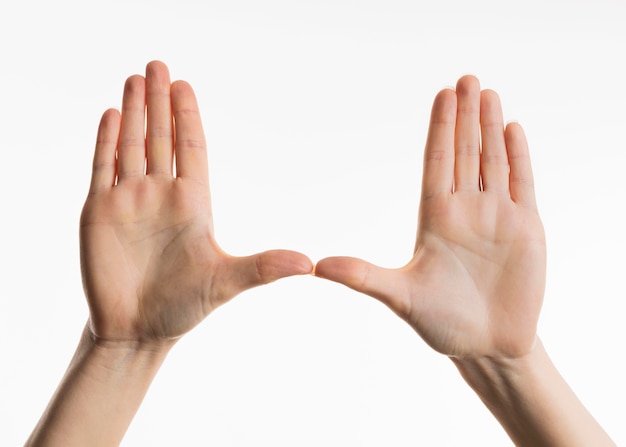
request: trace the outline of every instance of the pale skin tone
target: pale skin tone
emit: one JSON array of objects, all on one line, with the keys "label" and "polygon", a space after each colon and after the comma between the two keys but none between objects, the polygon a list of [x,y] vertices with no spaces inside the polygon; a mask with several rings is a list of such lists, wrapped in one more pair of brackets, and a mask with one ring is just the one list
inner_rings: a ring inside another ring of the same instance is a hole
[{"label": "pale skin tone", "polygon": [[[179,338],[203,320],[213,310],[244,290],[287,276],[312,273],[312,263],[304,254],[278,249],[246,257],[231,257],[220,249],[213,236],[206,149],[198,107],[191,87],[181,80],[171,84],[166,65],[156,61],[147,65],[145,76],[132,76],[126,83],[121,114],[115,110],[105,111],[99,128],[90,190],[81,219],[81,267],[91,316],[64,379],[26,445],[33,446],[105,446],[118,445],[166,355]],[[535,201],[528,150],[523,131],[517,123],[504,126],[498,97],[493,91],[481,91],[477,79],[468,75],[459,80],[456,90],[443,90],[435,100],[426,147],[419,226],[414,258],[400,269],[384,269],[359,259],[342,257],[326,258],[317,264],[314,274],[344,284],[381,300],[416,330],[431,347],[449,356],[517,445],[541,446],[614,445],[558,374],[535,333],[543,296],[545,279],[545,240]]]},{"label": "pale skin tone", "polygon": [[81,216],[80,234],[83,283],[90,310],[90,318],[76,353],[60,386],[27,444],[31,446],[104,446],[118,445],[161,363],[176,341],[204,319],[209,313],[244,290],[288,276],[311,273],[313,265],[306,256],[292,251],[274,250],[246,257],[234,257],[222,252],[213,236],[206,144],[196,100],[190,85],[180,80],[171,84],[167,66],[155,60],[146,66],[146,76],[132,76],[126,81],[121,112],[109,110],[104,113],[99,127],[90,190]]},{"label": "pale skin tone", "polygon": [[546,263],[546,247],[543,228],[537,209],[528,147],[522,127],[515,122],[504,126],[499,97],[494,91],[482,90],[476,77],[466,76],[458,81],[456,88],[441,91],[434,101],[424,157],[424,169],[418,229],[413,258],[401,269],[385,269],[360,259],[345,257],[326,258],[316,263],[316,275],[341,283],[380,300],[403,319],[435,350],[450,357],[465,379],[496,417],[516,444],[524,446],[613,446],[613,442],[579,401],[552,364],[536,334],[537,323],[544,294]]},{"label": "pale skin tone", "polygon": [[535,343],[536,325],[544,293],[546,258],[544,233],[535,202],[529,156],[523,132],[519,125],[511,124],[504,129],[498,96],[492,91],[481,91],[477,80],[471,76],[460,79],[455,91],[446,89],[439,93],[434,104],[424,158],[424,170],[418,232],[413,259],[401,269],[383,269],[361,260],[349,258],[326,258],[317,264],[316,271],[319,276],[338,281],[381,300],[414,328],[431,347],[444,354],[460,358],[481,355],[520,357],[530,352]]}]

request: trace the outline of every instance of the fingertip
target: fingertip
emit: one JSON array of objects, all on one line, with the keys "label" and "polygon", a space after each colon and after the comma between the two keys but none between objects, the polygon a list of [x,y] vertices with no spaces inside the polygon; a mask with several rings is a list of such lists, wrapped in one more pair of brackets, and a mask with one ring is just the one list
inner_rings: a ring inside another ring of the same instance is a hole
[{"label": "fingertip", "polygon": [[456,90],[460,92],[473,90],[477,89],[480,90],[480,82],[477,76],[473,74],[465,74],[460,77],[457,82],[456,86]]},{"label": "fingertip", "polygon": [[435,104],[443,102],[449,102],[453,98],[456,102],[456,90],[454,86],[444,86],[437,94],[433,102]]},{"label": "fingertip", "polygon": [[161,95],[165,95],[169,96],[170,92],[171,82],[169,70],[166,65],[159,61],[152,61],[146,65],[146,74],[145,72],[146,87],[148,95],[153,94],[157,92]]},{"label": "fingertip", "polygon": [[371,293],[369,281],[370,279],[370,272],[377,267],[361,259],[347,256],[334,256],[325,258],[317,262],[315,269],[315,276],[331,281],[340,283],[355,290],[365,293]]},{"label": "fingertip", "polygon": [[177,80],[173,82],[172,83],[171,87],[172,91],[172,95],[177,94],[177,95],[184,94],[194,94],[192,86],[186,81],[184,80]]},{"label": "fingertip", "polygon": [[305,275],[309,275],[314,274],[315,265],[308,256],[298,252],[290,251],[292,258],[292,264],[294,268],[294,274]]},{"label": "fingertip", "polygon": [[152,60],[146,64],[146,74],[149,70],[150,71],[169,70],[166,64],[160,60],[154,59],[156,60]]},{"label": "fingertip", "polygon": [[297,275],[306,275],[312,273],[314,266],[311,260],[305,254],[290,250],[271,250],[259,254],[256,263],[257,274],[261,283],[269,283],[281,278]]},{"label": "fingertip", "polygon": [[108,124],[111,120],[115,120],[117,118],[119,121],[120,115],[119,109],[111,107],[104,111],[101,117],[101,127],[104,123]]},{"label": "fingertip", "polygon": [[495,90],[489,89],[485,89],[481,91],[481,104],[484,102],[495,105],[499,107],[501,107],[500,105],[501,101],[500,100],[500,96]]},{"label": "fingertip", "polygon": [[509,132],[524,132],[523,127],[519,121],[515,119],[511,119],[513,120],[508,120],[506,123],[506,128],[509,129]]},{"label": "fingertip", "polygon": [[454,87],[446,87],[441,90],[438,93],[435,97],[433,108],[438,107],[446,107],[446,111],[449,108],[455,112],[456,112],[456,93]]},{"label": "fingertip", "polygon": [[117,145],[117,143],[121,121],[121,115],[118,109],[113,108],[109,108],[102,114],[98,128],[96,146],[96,153],[103,149],[110,148],[111,144]]},{"label": "fingertip", "polygon": [[145,90],[145,77],[138,74],[130,75],[126,80],[124,87],[124,96],[129,97],[136,94],[142,94]]},{"label": "fingertip", "polygon": [[[430,124],[431,128],[428,130],[433,130],[432,127],[443,124],[448,128],[455,125],[457,110],[457,96],[455,90],[446,88],[438,92],[434,99],[431,111]],[[454,129],[446,129],[450,131]]]},{"label": "fingertip", "polygon": [[314,264],[313,269],[311,275],[323,279],[329,280],[333,280],[332,278],[332,274],[328,274],[328,271],[332,273],[333,269],[332,263],[335,258],[327,257],[328,258],[323,258],[319,260]]},{"label": "fingertip", "polygon": [[528,145],[523,127],[518,121],[508,121],[505,127],[505,137],[510,158],[516,159],[521,156],[524,157],[528,156]]},{"label": "fingertip", "polygon": [[358,258],[348,257],[328,257],[317,262],[315,269],[315,276],[342,284],[356,291],[370,296],[382,302],[399,315],[404,315],[408,313],[409,305],[406,298],[404,277],[401,270],[383,268]]}]

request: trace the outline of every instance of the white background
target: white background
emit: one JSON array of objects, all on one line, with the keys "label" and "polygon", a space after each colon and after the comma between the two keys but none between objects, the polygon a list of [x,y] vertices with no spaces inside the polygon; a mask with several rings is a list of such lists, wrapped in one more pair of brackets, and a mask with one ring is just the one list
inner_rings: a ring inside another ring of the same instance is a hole
[{"label": "white background", "polygon": [[[618,444],[626,444],[625,411],[624,323],[626,228],[624,191],[626,108],[625,78],[626,18],[622,1],[477,1],[341,0],[121,1],[38,1],[4,2],[0,8],[0,206],[0,446],[23,444],[65,371],[87,317],[79,270],[77,221],[88,187],[93,144],[100,115],[108,107],[120,107],[123,82],[154,58],[168,63],[173,79],[187,79],[196,89],[208,138],[216,239],[228,253],[241,255],[272,248],[301,250],[315,260],[334,254],[359,256],[388,267],[398,267],[410,260],[415,234],[423,148],[432,98],[466,72],[479,76],[483,86],[500,92],[507,120],[520,120],[530,141],[540,208],[549,244],[548,284],[539,332],[556,365],[576,392]],[[508,438],[447,359],[431,351],[408,326],[378,302],[339,285],[310,277],[297,277],[246,292],[211,315],[178,344],[164,364],[126,436],[123,446],[399,446],[510,445]]]}]

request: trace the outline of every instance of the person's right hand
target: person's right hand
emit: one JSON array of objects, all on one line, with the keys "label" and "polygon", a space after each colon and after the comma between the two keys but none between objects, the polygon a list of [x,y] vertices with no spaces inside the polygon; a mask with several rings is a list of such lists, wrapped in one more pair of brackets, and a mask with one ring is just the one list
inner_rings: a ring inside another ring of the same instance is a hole
[{"label": "person's right hand", "polygon": [[167,66],[157,61],[147,64],[146,76],[131,76],[126,83],[121,114],[116,110],[109,110],[102,116],[95,152],[91,188],[81,216],[80,234],[83,281],[90,309],[90,329],[99,341],[155,341],[176,339],[191,329],[217,307],[244,290],[290,275],[311,273],[312,263],[306,256],[292,251],[274,250],[246,257],[229,256],[220,249],[213,236],[206,146],[196,99],[190,86],[181,80],[171,84]]}]

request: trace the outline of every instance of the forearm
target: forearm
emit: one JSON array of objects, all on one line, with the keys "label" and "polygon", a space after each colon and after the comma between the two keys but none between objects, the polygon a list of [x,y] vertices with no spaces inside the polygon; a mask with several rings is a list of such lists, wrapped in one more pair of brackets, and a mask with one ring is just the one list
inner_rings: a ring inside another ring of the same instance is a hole
[{"label": "forearm", "polygon": [[579,400],[552,363],[541,342],[537,339],[537,344],[531,353],[521,359],[503,361],[490,359],[470,360],[453,359],[464,378],[499,421],[517,446],[595,446],[614,446],[615,444]]},{"label": "forearm", "polygon": [[85,328],[75,354],[54,396],[26,444],[27,447],[54,446],[108,446],[119,445],[153,379],[172,344],[147,345],[139,343],[105,343],[94,340]]}]

